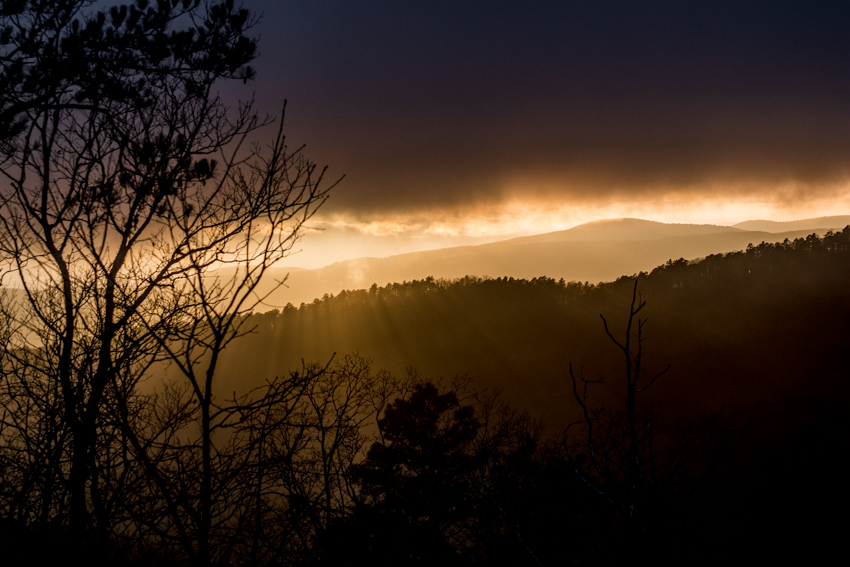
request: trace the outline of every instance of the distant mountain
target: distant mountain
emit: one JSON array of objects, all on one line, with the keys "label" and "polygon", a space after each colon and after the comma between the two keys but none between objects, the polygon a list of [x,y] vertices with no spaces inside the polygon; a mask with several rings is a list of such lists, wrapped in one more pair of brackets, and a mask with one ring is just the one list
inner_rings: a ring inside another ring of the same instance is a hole
[{"label": "distant mountain", "polygon": [[344,289],[359,289],[433,276],[437,278],[456,278],[470,275],[500,277],[530,278],[543,275],[569,281],[609,282],[622,275],[646,271],[671,259],[694,259],[718,253],[745,249],[748,244],[804,237],[815,231],[809,230],[780,233],[759,232],[708,225],[670,225],[634,219],[588,223],[566,231],[487,244],[410,253],[384,258],[363,258],[344,261],[316,270],[279,269],[276,275],[281,279],[288,273],[287,287],[275,291],[266,302],[268,308],[281,308],[287,304],[308,303],[327,294],[337,294]]},{"label": "distant mountain", "polygon": [[841,215],[781,222],[765,220],[752,220],[746,221],[733,225],[734,228],[752,231],[761,231],[774,233],[797,230],[816,229],[841,229],[850,224],[850,215]]},{"label": "distant mountain", "polygon": [[685,224],[665,223],[632,218],[623,218],[619,219],[607,219],[590,222],[565,230],[531,236],[515,238],[501,243],[530,243],[575,241],[648,240],[710,234],[734,232],[741,232],[739,228],[706,224]]}]

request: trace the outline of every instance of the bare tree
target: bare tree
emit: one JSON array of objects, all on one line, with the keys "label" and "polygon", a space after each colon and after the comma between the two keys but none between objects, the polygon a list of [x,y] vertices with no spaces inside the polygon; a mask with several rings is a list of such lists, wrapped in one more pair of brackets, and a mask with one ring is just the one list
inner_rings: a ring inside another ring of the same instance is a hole
[{"label": "bare tree", "polygon": [[[324,201],[331,186],[322,183],[323,172],[285,144],[281,126],[267,149],[247,144],[247,137],[271,121],[259,117],[250,101],[230,110],[215,93],[215,85],[224,78],[251,79],[255,42],[246,35],[254,20],[249,11],[234,7],[232,0],[202,5],[199,0],[164,0],[91,11],[87,0],[5,2],[2,7],[0,122],[6,126],[0,145],[0,257],[8,284],[21,290],[4,314],[11,322],[3,350],[3,394],[15,404],[4,419],[5,451],[25,442],[26,458],[35,458],[31,446],[44,446],[55,477],[41,487],[44,514],[79,530],[105,531],[122,518],[121,495],[133,470],[152,472],[149,448],[135,442],[150,436],[132,414],[153,401],[140,398],[138,385],[155,363],[168,360],[184,374],[200,429],[201,501],[196,559],[208,562],[215,422],[244,409],[239,402],[226,409],[213,407],[217,355],[233,340],[248,331],[244,316],[263,299],[254,293],[270,267],[285,256],[299,236],[300,227]],[[55,422],[46,444],[26,439],[37,427]]]},{"label": "bare tree", "polygon": [[[602,380],[588,380],[580,370],[578,378],[571,362],[569,369],[573,396],[582,411],[582,418],[567,427],[564,437],[567,458],[579,478],[607,501],[621,508],[629,518],[633,518],[650,485],[657,481],[658,470],[654,449],[653,415],[651,411],[638,411],[637,398],[669,370],[670,365],[649,377],[644,376],[643,344],[645,339],[644,331],[647,320],[637,317],[646,304],[638,291],[638,279],[634,284],[623,342],[613,335],[604,316],[600,314],[607,336],[622,353],[624,359],[625,411],[621,414],[612,414],[604,408],[591,407],[588,400],[588,389],[591,384],[600,384]],[[577,435],[573,434],[577,427],[584,430]]]},{"label": "bare tree", "polygon": [[125,408],[119,418],[127,423],[127,437],[143,471],[136,477],[130,509],[133,528],[146,532],[139,545],[175,551],[193,562],[260,565],[306,561],[311,555],[316,538],[322,535],[332,523],[351,514],[357,496],[350,469],[365,457],[366,446],[376,438],[378,415],[390,399],[403,392],[407,380],[397,380],[385,372],[372,373],[369,361],[353,354],[325,366],[309,364],[300,371],[279,378],[239,398],[217,399],[213,396],[206,409],[191,380],[171,383],[151,396],[135,398],[136,407]]},{"label": "bare tree", "polygon": [[701,530],[712,522],[710,510],[715,506],[719,482],[723,482],[720,470],[740,445],[755,430],[747,413],[726,409],[684,416],[669,412],[654,412],[650,403],[640,402],[647,390],[669,371],[670,365],[655,373],[647,372],[644,347],[647,319],[639,317],[646,303],[639,292],[636,278],[633,288],[624,335],[615,336],[604,316],[600,315],[607,336],[622,355],[624,370],[615,392],[623,404],[591,404],[589,391],[603,379],[587,379],[582,369],[569,368],[573,397],[581,411],[581,418],[567,427],[561,445],[563,459],[578,482],[596,496],[588,512],[602,529],[596,535],[609,560],[633,560],[640,555],[642,549],[653,550],[654,560],[663,561],[666,553],[670,559],[683,550],[690,552],[701,538]]},{"label": "bare tree", "polygon": [[270,413],[257,433],[265,440],[268,462],[267,479],[269,491],[284,499],[287,507],[277,523],[279,534],[288,534],[289,541],[279,543],[279,548],[292,558],[308,557],[316,541],[335,523],[348,517],[353,511],[359,495],[352,476],[353,467],[365,458],[367,448],[380,434],[377,424],[379,416],[390,401],[406,393],[416,378],[412,375],[399,379],[384,371],[372,372],[371,361],[358,355],[345,355],[331,366],[321,369],[315,367],[306,369],[310,377],[301,395],[290,409],[280,406]]}]

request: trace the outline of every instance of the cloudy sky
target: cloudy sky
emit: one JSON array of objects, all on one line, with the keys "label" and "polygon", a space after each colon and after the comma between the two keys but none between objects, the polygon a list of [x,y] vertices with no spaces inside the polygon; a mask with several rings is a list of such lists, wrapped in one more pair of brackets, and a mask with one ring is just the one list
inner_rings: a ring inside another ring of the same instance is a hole
[{"label": "cloudy sky", "polygon": [[733,223],[752,218],[786,219],[850,213],[850,3],[776,0],[645,1],[563,0],[558,1],[398,0],[247,0],[243,3],[263,15],[254,32],[261,38],[257,80],[251,85],[262,109],[273,112],[288,98],[287,129],[291,143],[305,143],[307,157],[329,168],[330,177],[346,176],[312,226],[327,230],[308,233],[291,265],[313,266],[337,259],[483,241],[565,228],[602,217],[633,216],[670,222]]}]

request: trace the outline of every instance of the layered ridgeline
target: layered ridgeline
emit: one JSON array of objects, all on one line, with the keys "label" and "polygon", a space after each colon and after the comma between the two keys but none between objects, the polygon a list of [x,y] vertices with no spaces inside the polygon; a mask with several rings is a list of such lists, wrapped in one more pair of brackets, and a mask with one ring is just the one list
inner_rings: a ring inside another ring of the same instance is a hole
[{"label": "layered ridgeline", "polygon": [[[681,258],[693,259],[717,253],[742,250],[750,243],[773,242],[803,237],[815,231],[822,235],[829,229],[839,230],[850,223],[850,215],[779,223],[768,221],[749,221],[733,227],[709,225],[671,224],[635,219],[604,220],[585,224],[567,230],[474,246],[466,246],[396,255],[384,258],[359,258],[336,263],[320,269],[309,270],[294,268],[276,269],[272,279],[286,279],[286,286],[275,291],[265,300],[269,308],[311,302],[314,298],[348,289],[367,288],[374,283],[381,285],[432,276],[436,278],[458,278],[466,275],[532,278],[544,273],[553,278],[594,283],[613,280],[622,275],[648,271],[669,259]],[[271,278],[260,292],[272,289]]]},{"label": "layered ridgeline", "polygon": [[[623,372],[623,355],[605,334],[600,314],[605,316],[616,339],[623,338],[634,279],[625,277],[613,282],[594,285],[540,277],[532,279],[467,277],[453,280],[428,278],[332,295],[308,304],[251,316],[257,332],[242,339],[237,348],[225,352],[221,375],[230,377],[225,391],[240,390],[300,366],[302,361],[329,361],[335,353],[357,352],[374,360],[374,366],[402,374],[408,366],[428,377],[445,377],[468,373],[479,387],[501,388],[509,401],[561,425],[576,410],[568,377],[568,365],[583,366],[587,377],[600,377],[619,386]],[[842,400],[850,370],[850,325],[850,226],[839,233],[747,247],[743,252],[710,255],[698,261],[672,260],[638,276],[640,296],[648,303],[640,315],[648,318],[643,364],[648,372],[672,366],[648,398],[678,411],[713,410],[728,404],[769,407],[800,415],[816,415],[829,401]],[[604,386],[595,391],[602,397],[607,396]]]}]

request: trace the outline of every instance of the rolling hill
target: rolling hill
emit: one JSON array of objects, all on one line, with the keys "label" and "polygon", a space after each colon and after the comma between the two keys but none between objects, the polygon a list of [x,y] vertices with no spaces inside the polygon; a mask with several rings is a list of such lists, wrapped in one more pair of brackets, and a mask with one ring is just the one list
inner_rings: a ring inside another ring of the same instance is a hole
[{"label": "rolling hill", "polygon": [[[286,286],[274,291],[264,302],[269,309],[310,302],[327,294],[337,294],[344,289],[358,289],[428,277],[455,278],[467,275],[531,278],[543,275],[568,281],[609,282],[622,275],[648,271],[672,258],[694,259],[717,253],[743,250],[748,244],[804,237],[812,232],[826,233],[826,229],[802,230],[774,233],[711,225],[668,224],[636,219],[617,219],[588,223],[568,230],[474,246],[458,247],[396,255],[385,258],[360,258],[336,263],[317,270],[278,269],[271,275],[278,280],[287,277]],[[260,293],[272,288],[270,282]]]},{"label": "rolling hill", "polygon": [[839,229],[850,224],[850,215],[843,215],[839,216],[832,216],[781,222],[765,220],[753,220],[745,221],[732,226],[745,230],[762,231],[775,233],[789,231],[805,229]]}]

